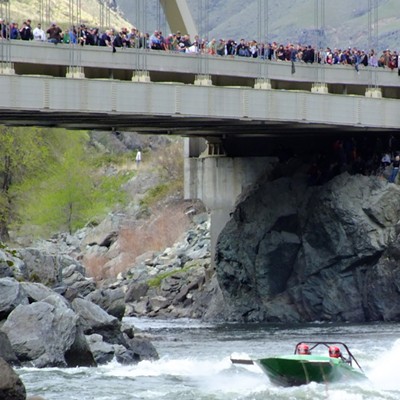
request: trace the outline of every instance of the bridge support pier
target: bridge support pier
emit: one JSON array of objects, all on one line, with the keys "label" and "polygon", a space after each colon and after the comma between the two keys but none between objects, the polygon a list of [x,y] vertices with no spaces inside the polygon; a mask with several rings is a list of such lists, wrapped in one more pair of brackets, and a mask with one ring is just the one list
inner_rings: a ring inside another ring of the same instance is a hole
[{"label": "bridge support pier", "polygon": [[199,156],[202,157],[210,157],[215,156],[222,157],[226,155],[223,145],[222,140],[219,138],[208,138],[206,142],[206,148],[204,152]]},{"label": "bridge support pier", "polygon": [[133,70],[132,81],[133,82],[137,82],[146,83],[151,82],[150,77],[149,71],[141,70],[135,70],[134,72]]},{"label": "bridge support pier", "polygon": [[272,88],[270,79],[261,78],[257,78],[259,79],[256,79],[254,87],[256,89],[271,90]]},{"label": "bridge support pier", "polygon": [[312,85],[311,92],[314,93],[327,94],[329,93],[327,84],[323,83],[315,83]]},{"label": "bridge support pier", "polygon": [[4,62],[0,63],[0,74],[5,75],[15,75],[14,63],[2,63]]},{"label": "bridge support pier", "polygon": [[82,67],[78,67],[74,66],[76,67],[70,67],[67,69],[66,78],[75,79],[85,79],[84,68]]},{"label": "bridge support pier", "polygon": [[211,262],[214,267],[215,251],[219,235],[231,217],[237,199],[244,190],[256,182],[263,174],[272,169],[272,162],[276,159],[265,157],[253,157],[249,158],[233,157],[227,157],[226,155],[210,154],[217,149],[223,149],[219,146],[213,147],[216,144],[204,143],[204,139],[188,138],[185,141],[185,183],[184,188],[186,199],[198,199],[202,201],[210,214],[211,222],[210,230],[211,244]]},{"label": "bridge support pier", "polygon": [[365,97],[374,98],[382,98],[382,89],[377,87],[373,87],[375,88],[367,88],[365,93]]},{"label": "bridge support pier", "polygon": [[212,80],[210,75],[204,74],[197,74],[195,78],[194,84],[198,86],[212,86]]}]

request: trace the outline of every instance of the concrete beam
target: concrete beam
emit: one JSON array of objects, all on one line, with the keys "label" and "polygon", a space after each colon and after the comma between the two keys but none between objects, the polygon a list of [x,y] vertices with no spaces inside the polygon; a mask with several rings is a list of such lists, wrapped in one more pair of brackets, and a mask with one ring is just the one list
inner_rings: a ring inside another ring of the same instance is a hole
[{"label": "concrete beam", "polygon": [[180,31],[183,34],[188,34],[191,36],[192,40],[198,33],[197,29],[186,0],[160,0],[160,3],[164,10],[165,15],[171,30],[174,32]]}]

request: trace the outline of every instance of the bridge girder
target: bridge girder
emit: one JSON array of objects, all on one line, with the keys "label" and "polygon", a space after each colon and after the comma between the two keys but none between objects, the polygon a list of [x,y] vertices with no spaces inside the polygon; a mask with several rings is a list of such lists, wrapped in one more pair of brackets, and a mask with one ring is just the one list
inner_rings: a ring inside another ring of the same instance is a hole
[{"label": "bridge girder", "polygon": [[166,18],[171,30],[174,32],[180,31],[183,34],[189,34],[193,39],[198,33],[197,29],[186,0],[159,0],[160,3],[164,11]]}]

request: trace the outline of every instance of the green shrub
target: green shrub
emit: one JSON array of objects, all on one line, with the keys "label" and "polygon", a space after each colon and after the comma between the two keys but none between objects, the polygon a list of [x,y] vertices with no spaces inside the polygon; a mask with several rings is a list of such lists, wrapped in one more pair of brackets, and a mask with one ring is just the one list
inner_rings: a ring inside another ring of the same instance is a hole
[{"label": "green shrub", "polygon": [[156,276],[148,281],[147,284],[151,287],[155,288],[160,286],[163,280],[171,276],[176,275],[183,274],[187,272],[187,271],[191,269],[191,267],[185,267],[181,269],[177,269],[163,273],[161,273]]}]

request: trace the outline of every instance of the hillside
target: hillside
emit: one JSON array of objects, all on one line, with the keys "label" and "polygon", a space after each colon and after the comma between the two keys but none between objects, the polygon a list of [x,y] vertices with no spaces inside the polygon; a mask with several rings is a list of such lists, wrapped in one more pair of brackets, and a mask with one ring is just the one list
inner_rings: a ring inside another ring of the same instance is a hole
[{"label": "hillside", "polygon": [[[372,47],[379,49],[387,48],[398,49],[400,41],[400,13],[399,0],[377,0],[371,3],[377,4],[377,9],[372,12],[372,23],[377,15],[379,22],[377,31],[370,32],[371,20],[369,16],[369,0],[347,0],[325,1],[325,22],[322,26],[322,21],[316,22],[315,16],[322,14],[321,10],[315,14],[315,0],[274,0],[264,1],[266,15],[264,21],[264,27],[260,30],[257,16],[259,0],[232,0],[228,2],[220,0],[209,0],[209,9],[207,10],[209,38],[232,38],[239,39],[243,37],[258,40],[260,35],[264,30],[263,37],[267,37],[268,41],[287,42],[299,42],[307,44],[313,44],[318,43],[315,32],[316,27],[324,26],[324,37],[320,43],[335,48],[354,46],[365,49]],[[150,31],[157,26],[160,19],[160,28],[167,32],[165,22],[159,16],[157,0],[146,0],[146,13],[149,17],[146,23],[146,30]],[[137,23],[135,1],[129,0],[118,0],[118,5],[128,20]],[[204,26],[207,21],[199,21],[198,16],[206,14],[199,9],[199,0],[188,0],[194,16],[199,26]],[[378,36],[378,42],[370,41],[369,36],[373,37]]]},{"label": "hillside", "polygon": [[[80,2],[81,6],[79,10],[77,7],[77,2],[68,0],[57,0],[59,1],[49,0],[48,2],[33,0],[12,0],[10,4],[9,16],[11,21],[16,21],[21,25],[22,21],[30,17],[34,27],[40,20],[46,26],[54,21],[64,28],[72,23],[75,24],[84,23],[89,25],[100,26],[100,21],[105,21],[109,20],[111,24],[116,27],[129,26],[129,22],[124,19],[118,12],[110,9],[109,11],[100,6],[99,0],[87,0]],[[3,18],[8,19],[7,13],[3,4],[1,10]],[[72,17],[69,11],[72,4]]]}]

